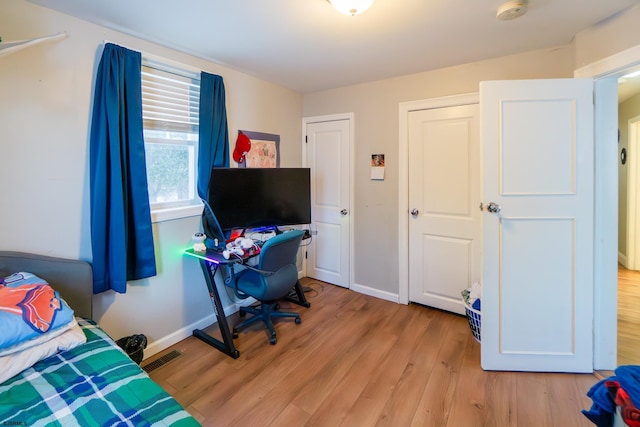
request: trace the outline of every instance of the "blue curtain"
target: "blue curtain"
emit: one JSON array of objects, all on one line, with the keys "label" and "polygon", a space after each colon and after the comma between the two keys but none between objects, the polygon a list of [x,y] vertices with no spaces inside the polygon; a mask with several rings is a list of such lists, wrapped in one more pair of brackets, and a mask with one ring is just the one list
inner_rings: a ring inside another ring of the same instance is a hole
[{"label": "blue curtain", "polygon": [[208,247],[214,247],[211,239],[218,239],[218,246],[224,245],[225,236],[220,227],[213,211],[208,203],[207,194],[211,169],[215,167],[229,167],[229,138],[227,120],[224,82],[221,76],[201,72],[199,132],[198,173],[198,194],[206,206],[202,216],[202,223],[205,233],[208,237],[206,242]]},{"label": "blue curtain", "polygon": [[140,279],[156,275],[156,268],[147,184],[142,118],[141,69],[141,54],[113,44],[107,43],[104,48],[96,79],[90,139],[91,235],[93,256],[94,294],[111,289],[125,294],[127,281]]},{"label": "blue curtain", "polygon": [[229,167],[229,138],[227,120],[224,82],[221,76],[201,72],[199,132],[198,175],[198,193],[201,199],[206,200],[211,168],[216,167]]}]

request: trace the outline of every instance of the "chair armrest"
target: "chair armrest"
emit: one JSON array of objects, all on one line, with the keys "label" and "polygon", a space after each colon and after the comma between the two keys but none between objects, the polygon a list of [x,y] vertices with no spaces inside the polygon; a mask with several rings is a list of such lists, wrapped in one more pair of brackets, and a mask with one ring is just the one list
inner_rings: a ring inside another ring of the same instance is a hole
[{"label": "chair armrest", "polygon": [[277,272],[271,271],[263,270],[247,265],[242,265],[242,267],[256,272],[261,275],[267,277],[272,275],[276,273]]}]

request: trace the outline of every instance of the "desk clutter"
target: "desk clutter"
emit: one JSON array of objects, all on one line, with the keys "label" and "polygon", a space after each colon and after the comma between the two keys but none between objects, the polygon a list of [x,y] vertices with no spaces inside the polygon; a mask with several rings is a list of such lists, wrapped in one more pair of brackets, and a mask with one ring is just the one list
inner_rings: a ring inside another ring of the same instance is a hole
[{"label": "desk clutter", "polygon": [[255,243],[253,239],[241,237],[237,237],[233,242],[226,243],[226,249],[222,252],[224,259],[230,259],[231,255],[236,255],[241,257],[245,255],[245,253],[249,255],[257,255],[260,251],[260,247]]},{"label": "desk clutter", "polygon": [[[239,258],[245,255],[253,256],[259,254],[261,245],[262,245],[263,241],[255,241],[251,238],[247,238],[240,236],[226,243],[226,244],[223,250],[215,249],[213,250],[221,253],[225,259],[229,259],[236,254]],[[193,248],[194,251],[200,253],[205,253],[207,249],[205,242],[206,238],[207,238],[205,234],[201,232],[197,232],[192,236]]]},{"label": "desk clutter", "polygon": [[[207,236],[201,232],[197,232],[192,236],[193,250],[199,253],[204,253],[208,250],[216,251],[222,254],[225,259],[229,259],[235,256],[239,257],[248,256],[254,256],[259,254],[262,246],[266,242],[278,234],[272,231],[266,232],[262,231],[258,232],[249,231],[246,235],[242,233],[236,236],[232,236],[223,247],[219,247],[217,239],[214,244],[214,248],[207,248],[206,244]],[[303,240],[311,236],[309,230],[304,230]],[[296,231],[294,230],[289,230],[285,232]]]}]

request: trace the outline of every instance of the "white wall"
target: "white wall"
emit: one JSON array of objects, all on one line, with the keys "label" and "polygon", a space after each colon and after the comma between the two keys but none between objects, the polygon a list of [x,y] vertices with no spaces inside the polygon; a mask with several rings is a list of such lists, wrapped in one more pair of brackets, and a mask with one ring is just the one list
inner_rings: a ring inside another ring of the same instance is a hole
[{"label": "white wall", "polygon": [[[67,31],[68,38],[27,48],[0,58],[0,193],[3,199],[0,214],[0,249],[25,251],[64,257],[91,260],[89,216],[89,184],[88,139],[94,76],[104,40],[224,76],[232,149],[238,129],[280,134],[281,138],[281,165],[298,167],[301,163],[301,125],[302,95],[215,64],[174,51],[19,0],[3,0],[0,4],[0,34],[4,41],[21,40]],[[152,341],[146,356],[190,334],[193,327],[213,323],[213,314],[204,280],[197,262],[182,256],[182,249],[189,244],[191,235],[200,228],[199,216],[154,224],[154,235],[159,274],[153,278],[130,283],[127,294],[108,292],[94,296],[94,317],[113,338],[143,332]]]},{"label": "white wall", "polygon": [[[355,168],[354,223],[355,256],[354,263],[354,284],[398,295],[398,176],[407,172],[398,168],[399,104],[403,102],[467,93],[477,92],[481,81],[487,80],[571,77],[573,73],[573,55],[570,45],[537,51],[368,83],[307,94],[304,98],[304,117],[350,112],[355,114],[355,158],[352,163]],[[373,153],[385,153],[385,181],[370,181],[369,176],[370,160]]]}]

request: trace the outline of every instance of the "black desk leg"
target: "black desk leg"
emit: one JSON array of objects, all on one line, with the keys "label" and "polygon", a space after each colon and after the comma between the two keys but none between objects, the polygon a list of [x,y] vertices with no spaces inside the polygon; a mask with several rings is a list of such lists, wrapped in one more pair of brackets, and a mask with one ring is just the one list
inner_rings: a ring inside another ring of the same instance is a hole
[{"label": "black desk leg", "polygon": [[[307,301],[304,292],[304,290],[301,285],[299,280],[298,280],[292,290],[292,291],[286,299],[287,300],[299,305],[309,308],[311,304]],[[295,298],[290,295],[295,292]]]},{"label": "black desk leg", "polygon": [[219,328],[221,332],[224,342],[222,342],[199,329],[193,330],[193,335],[231,357],[235,359],[239,357],[240,353],[235,347],[232,336],[222,305],[217,287],[214,279],[217,268],[217,264],[201,259],[200,262],[207,285]]}]

